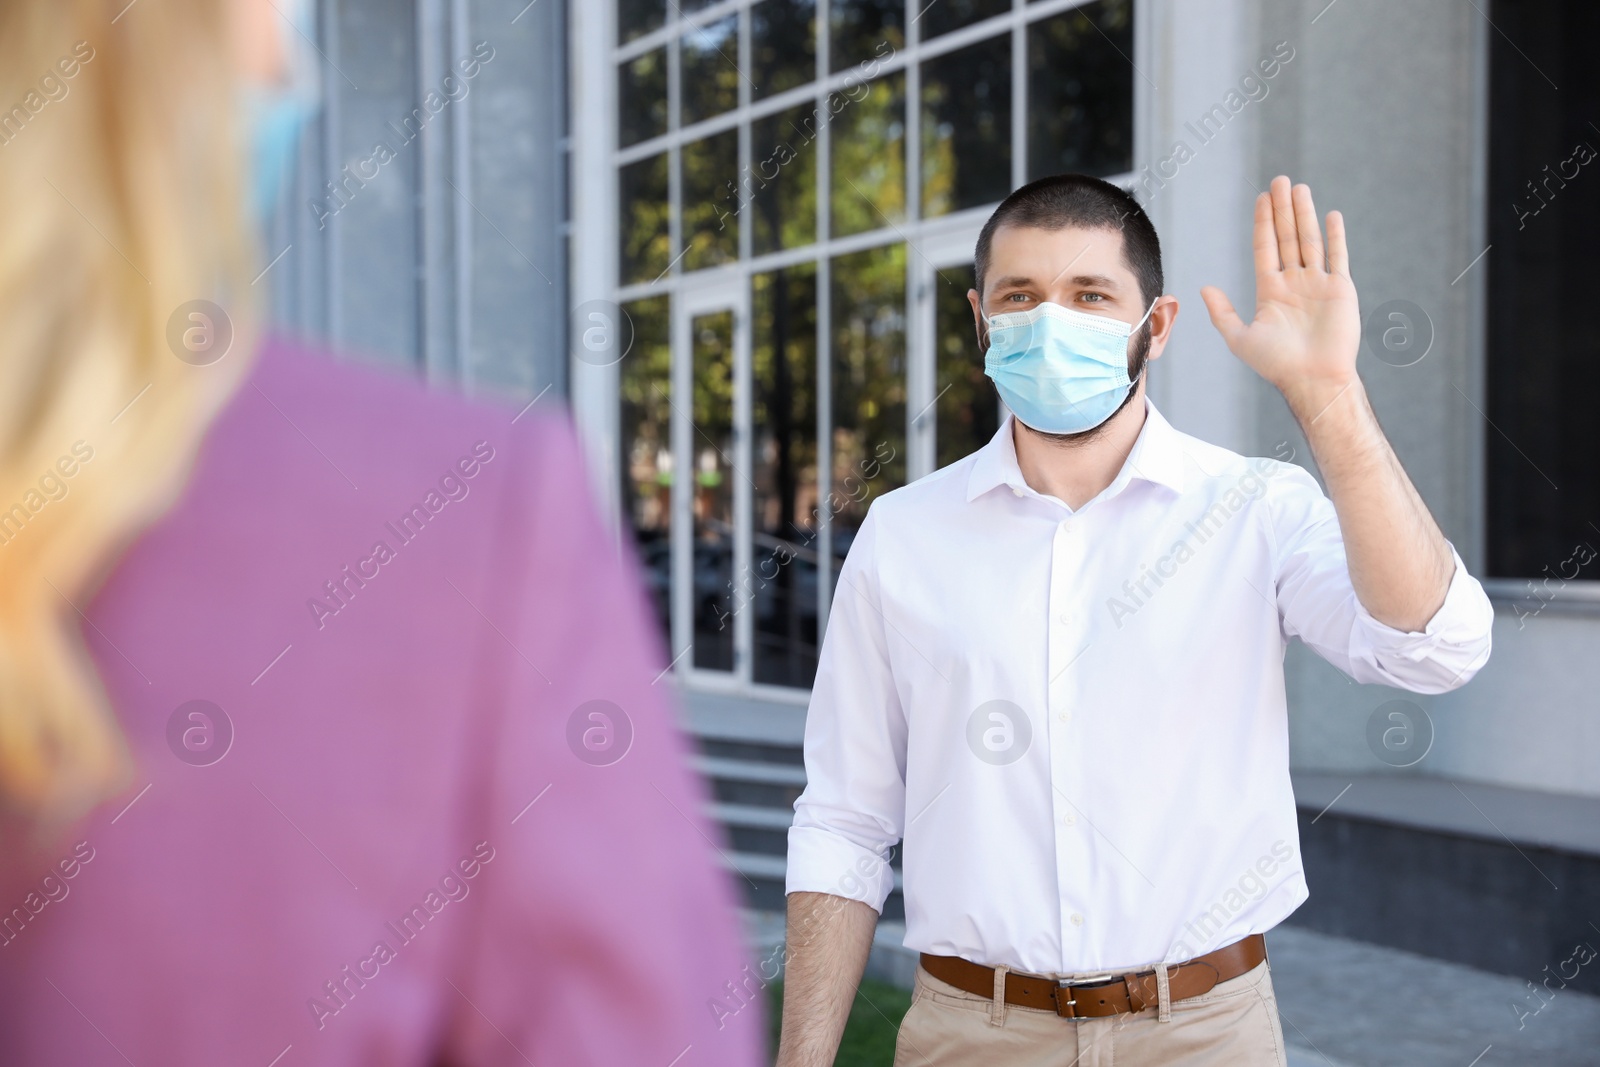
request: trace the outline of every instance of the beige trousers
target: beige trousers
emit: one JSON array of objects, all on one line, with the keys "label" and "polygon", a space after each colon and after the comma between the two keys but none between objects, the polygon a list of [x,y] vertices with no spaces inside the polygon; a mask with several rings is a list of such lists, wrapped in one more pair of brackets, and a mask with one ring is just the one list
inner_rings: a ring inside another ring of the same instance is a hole
[{"label": "beige trousers", "polygon": [[893,1067],[1168,1067],[1287,1067],[1286,1053],[1268,965],[1264,963],[1245,974],[1221,983],[1201,996],[1170,1002],[1170,1021],[1160,1022],[1157,1007],[1103,1018],[1063,1019],[1052,1011],[1008,1005],[996,1012],[994,1001],[950,986],[918,968],[912,1002],[899,1031]]}]

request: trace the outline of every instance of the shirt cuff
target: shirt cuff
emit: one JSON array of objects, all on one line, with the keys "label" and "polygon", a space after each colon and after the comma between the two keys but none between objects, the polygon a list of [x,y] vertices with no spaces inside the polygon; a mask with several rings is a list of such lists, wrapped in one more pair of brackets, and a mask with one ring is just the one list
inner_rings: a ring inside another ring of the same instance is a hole
[{"label": "shirt cuff", "polygon": [[871,849],[859,845],[836,833],[819,827],[791,826],[788,832],[788,854],[786,870],[786,893],[805,892],[823,893],[867,903],[881,914],[885,900],[894,888],[894,872],[887,861]]},{"label": "shirt cuff", "polygon": [[1363,631],[1371,648],[1412,659],[1420,659],[1441,646],[1469,647],[1487,641],[1493,626],[1493,607],[1479,582],[1470,575],[1456,550],[1450,545],[1454,570],[1444,601],[1420,632],[1399,630],[1378,620],[1356,599],[1357,628]]}]

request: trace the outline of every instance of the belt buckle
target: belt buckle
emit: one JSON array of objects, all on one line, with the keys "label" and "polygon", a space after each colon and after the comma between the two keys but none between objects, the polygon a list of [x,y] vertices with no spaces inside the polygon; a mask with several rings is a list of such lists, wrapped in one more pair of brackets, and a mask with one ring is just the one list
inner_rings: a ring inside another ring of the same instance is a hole
[{"label": "belt buckle", "polygon": [[[1056,1012],[1059,1017],[1070,1018],[1076,1018],[1075,1003],[1071,990],[1075,988],[1074,983],[1064,979],[1058,979],[1052,994]],[[1062,996],[1065,991],[1066,997]]]},{"label": "belt buckle", "polygon": [[1075,1005],[1075,998],[1070,992],[1064,999],[1062,995],[1064,990],[1073,990],[1081,988],[1090,988],[1108,984],[1118,980],[1118,976],[1108,974],[1092,976],[1086,979],[1056,979],[1056,984],[1052,996],[1058,1016],[1068,1018],[1078,1018]]}]

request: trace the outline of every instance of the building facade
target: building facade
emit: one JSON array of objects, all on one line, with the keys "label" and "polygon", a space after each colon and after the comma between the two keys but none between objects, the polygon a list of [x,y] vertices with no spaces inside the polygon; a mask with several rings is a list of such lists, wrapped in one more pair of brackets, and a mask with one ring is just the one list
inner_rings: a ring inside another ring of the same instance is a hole
[{"label": "building facade", "polygon": [[[975,348],[967,299],[977,229],[1007,191],[1038,175],[1080,169],[1126,185],[1146,204],[1163,239],[1169,291],[1184,305],[1171,346],[1149,379],[1152,398],[1179,429],[1245,453],[1312,459],[1282,400],[1230,354],[1207,321],[1197,290],[1212,283],[1249,305],[1252,201],[1275,173],[1289,173],[1346,216],[1365,326],[1360,368],[1381,421],[1440,525],[1497,603],[1492,661],[1461,691],[1433,698],[1354,684],[1297,645],[1288,655],[1292,749],[1311,899],[1294,921],[1513,973],[1535,974],[1600,915],[1600,656],[1600,487],[1595,344],[1583,318],[1596,199],[1585,187],[1599,142],[1600,84],[1578,51],[1598,17],[1578,3],[1310,0],[604,0],[580,3],[330,0],[320,16],[331,105],[282,236],[278,307],[288,321],[469,387],[566,395],[586,442],[598,494],[643,561],[686,714],[702,741],[735,858],[766,907],[781,899],[783,808],[803,783],[796,747],[838,568],[870,501],[981,446],[1001,414]],[[494,49],[466,95],[447,104],[367,187],[343,182],[442,79],[482,41]]]}]

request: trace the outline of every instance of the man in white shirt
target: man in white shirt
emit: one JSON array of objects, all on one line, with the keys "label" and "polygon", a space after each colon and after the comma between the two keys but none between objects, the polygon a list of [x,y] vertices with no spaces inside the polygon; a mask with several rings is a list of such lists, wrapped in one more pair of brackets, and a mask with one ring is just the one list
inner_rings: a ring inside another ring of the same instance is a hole
[{"label": "man in white shirt", "polygon": [[1255,206],[1256,317],[1245,324],[1219,289],[1202,290],[1212,321],[1234,353],[1281,391],[1307,437],[1329,495],[1298,465],[1243,457],[1177,432],[1145,398],[1145,371],[1169,340],[1179,302],[1163,294],[1159,242],[1146,214],[1128,194],[1100,180],[1067,174],[1016,191],[984,226],[976,253],[978,289],[969,295],[987,368],[1012,414],[979,452],[874,502],[850,550],[837,586],[806,725],[807,778],[788,841],[788,955],[779,1067],[831,1064],[884,900],[895,886],[889,850],[901,839],[907,946],[924,954],[896,1065],[1285,1064],[1284,1048],[1261,936],[1307,899],[1289,771],[1283,652],[1294,636],[1358,681],[1438,694],[1464,684],[1489,657],[1492,608],[1415,491],[1378,425],[1356,371],[1361,326],[1340,214],[1328,214],[1326,248],[1309,189],[1279,176]]}]

